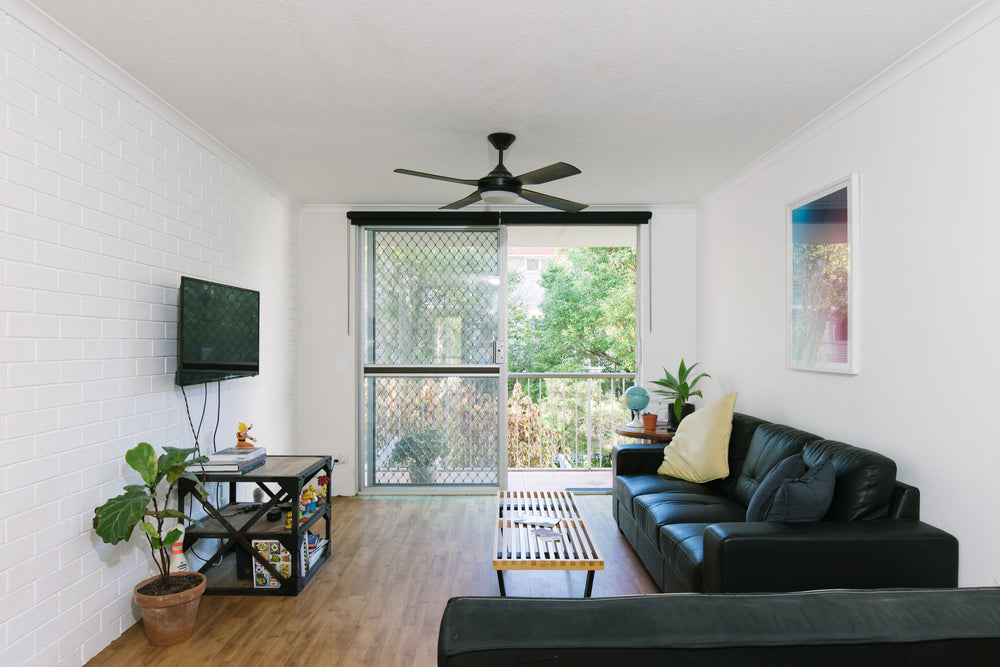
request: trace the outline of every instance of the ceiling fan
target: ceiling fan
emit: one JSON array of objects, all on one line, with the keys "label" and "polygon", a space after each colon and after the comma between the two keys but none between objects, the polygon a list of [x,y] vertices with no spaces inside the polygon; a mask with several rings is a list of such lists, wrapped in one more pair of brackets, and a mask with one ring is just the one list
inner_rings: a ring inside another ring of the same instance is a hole
[{"label": "ceiling fan", "polygon": [[545,183],[581,173],[579,169],[564,162],[558,162],[515,177],[503,165],[503,151],[509,148],[515,139],[515,135],[503,132],[488,134],[488,140],[499,152],[499,163],[486,177],[478,179],[461,179],[405,169],[395,169],[393,172],[475,186],[478,189],[467,197],[441,207],[443,209],[458,209],[481,200],[489,204],[503,204],[512,203],[521,197],[531,202],[567,212],[577,212],[587,207],[587,205],[529,190],[523,189],[523,185],[533,185]]}]

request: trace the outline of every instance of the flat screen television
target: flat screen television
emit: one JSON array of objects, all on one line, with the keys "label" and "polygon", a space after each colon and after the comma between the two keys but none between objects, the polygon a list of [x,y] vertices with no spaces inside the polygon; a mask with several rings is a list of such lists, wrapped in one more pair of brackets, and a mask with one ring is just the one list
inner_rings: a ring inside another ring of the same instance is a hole
[{"label": "flat screen television", "polygon": [[259,375],[259,292],[251,290],[189,277],[181,277],[178,306],[178,358],[175,384],[182,386],[255,375]]}]

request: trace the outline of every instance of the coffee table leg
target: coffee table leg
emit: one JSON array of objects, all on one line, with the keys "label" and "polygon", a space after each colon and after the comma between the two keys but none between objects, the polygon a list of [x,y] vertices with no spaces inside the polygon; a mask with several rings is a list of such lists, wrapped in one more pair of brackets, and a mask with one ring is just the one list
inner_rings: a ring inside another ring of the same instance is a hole
[{"label": "coffee table leg", "polygon": [[584,597],[586,598],[590,598],[592,593],[595,570],[588,570],[585,588]]},{"label": "coffee table leg", "polygon": [[503,574],[503,570],[497,570],[497,572],[499,587],[500,596],[505,597],[506,595]]}]

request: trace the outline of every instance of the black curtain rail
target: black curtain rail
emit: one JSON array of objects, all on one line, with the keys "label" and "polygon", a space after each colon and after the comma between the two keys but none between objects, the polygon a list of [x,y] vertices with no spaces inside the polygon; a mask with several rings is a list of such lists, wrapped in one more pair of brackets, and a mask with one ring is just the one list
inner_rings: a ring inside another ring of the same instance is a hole
[{"label": "black curtain rail", "polygon": [[368,364],[363,367],[363,375],[376,377],[404,375],[422,377],[441,376],[458,376],[462,375],[477,376],[494,376],[499,374],[499,367],[491,364],[477,365],[429,366],[423,365],[409,366],[385,364]]},{"label": "black curtain rail", "polygon": [[651,211],[617,211],[611,212],[585,211],[576,213],[558,212],[500,212],[500,218],[501,224],[508,225],[529,224],[542,225],[546,224],[557,225],[597,225],[606,226],[647,224],[651,217]]},{"label": "black curtain rail", "polygon": [[652,212],[644,211],[583,212],[576,213],[556,212],[450,212],[360,211],[351,211],[346,214],[352,225],[365,226],[396,226],[419,225],[458,226],[486,226],[532,224],[537,225],[598,225],[603,226],[647,224]]},{"label": "black curtain rail", "polygon": [[349,211],[347,215],[352,225],[367,226],[390,225],[395,226],[418,225],[459,226],[499,226],[501,217],[495,212],[457,212],[453,213],[420,211],[416,212],[394,211]]}]

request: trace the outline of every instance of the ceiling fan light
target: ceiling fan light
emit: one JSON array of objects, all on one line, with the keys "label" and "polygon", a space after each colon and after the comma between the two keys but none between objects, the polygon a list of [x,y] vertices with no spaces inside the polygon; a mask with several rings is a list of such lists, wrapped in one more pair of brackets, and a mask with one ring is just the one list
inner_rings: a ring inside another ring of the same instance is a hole
[{"label": "ceiling fan light", "polygon": [[480,194],[482,200],[488,204],[507,204],[514,203],[518,198],[518,193],[507,190],[483,190]]}]

